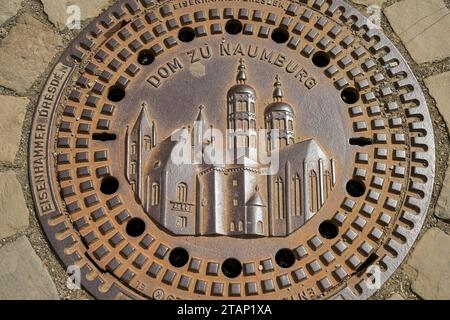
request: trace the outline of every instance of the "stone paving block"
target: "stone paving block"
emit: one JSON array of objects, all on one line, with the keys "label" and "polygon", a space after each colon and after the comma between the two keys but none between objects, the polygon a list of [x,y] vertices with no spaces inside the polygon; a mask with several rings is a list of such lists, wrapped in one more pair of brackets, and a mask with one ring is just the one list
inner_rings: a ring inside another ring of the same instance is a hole
[{"label": "stone paving block", "polygon": [[60,36],[54,33],[52,29],[42,23],[27,13],[20,16],[17,20],[17,25],[11,29],[10,33],[2,42],[0,49],[0,85],[13,90],[23,96],[35,81],[44,71],[57,52],[57,48],[61,45],[61,40]]},{"label": "stone paving block", "polygon": [[109,4],[110,0],[41,0],[44,6],[44,10],[47,15],[50,21],[57,27],[62,30],[65,28],[69,18],[71,18],[71,12],[68,13],[68,6],[75,5],[80,8],[81,18],[82,21],[92,17],[96,17],[101,11],[104,8]]},{"label": "stone paving block", "polygon": [[20,98],[9,96],[0,96],[0,141],[2,141],[0,145],[0,161],[9,162],[13,162],[19,147],[23,122],[26,111],[26,107],[29,102],[29,100],[25,98]]},{"label": "stone paving block", "polygon": [[446,6],[443,0],[403,0],[392,5],[386,8],[384,12],[395,32],[400,38],[415,61],[419,63],[424,63],[445,58],[450,56],[450,38],[448,34],[450,30],[450,11]]},{"label": "stone paving block", "polygon": [[28,211],[22,191],[21,187],[14,172],[9,171],[7,172],[0,173],[0,239],[2,239],[13,235],[17,232],[28,227],[29,223],[29,216]]},{"label": "stone paving block", "polygon": [[417,278],[412,281],[412,290],[420,297],[427,300],[446,299],[450,299],[450,236],[446,234],[442,231],[436,228],[432,228],[425,233],[418,243],[407,263],[417,271]]},{"label": "stone paving block", "polygon": [[[431,95],[436,101],[439,111],[447,124],[447,127],[450,128],[450,71],[445,73],[436,75],[425,79],[425,83]],[[450,220],[450,168],[448,168],[445,177],[442,190],[437,203],[435,214],[437,217],[445,220]]]},{"label": "stone paving block", "polygon": [[[429,90],[430,94],[436,101],[439,111],[443,117],[446,122],[448,127],[450,127],[450,71],[445,73],[439,74],[425,79],[425,84]],[[449,33],[450,31],[450,23],[449,25]]]},{"label": "stone paving block", "polygon": [[0,1],[0,25],[2,24],[15,15],[19,9],[21,5],[22,0],[4,0]]},{"label": "stone paving block", "polygon": [[15,241],[0,248],[0,300],[55,300],[59,299],[55,285],[51,279],[49,274],[42,262],[37,255],[26,237],[22,236]]},{"label": "stone paving block", "polygon": [[435,216],[441,219],[446,220],[450,220],[450,165],[447,169],[441,192],[439,196],[435,211]]}]

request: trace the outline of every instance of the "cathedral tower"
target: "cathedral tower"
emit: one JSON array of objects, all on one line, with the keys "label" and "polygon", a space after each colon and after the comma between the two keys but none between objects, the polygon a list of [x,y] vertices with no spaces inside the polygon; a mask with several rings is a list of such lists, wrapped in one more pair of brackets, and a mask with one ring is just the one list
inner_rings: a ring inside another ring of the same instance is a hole
[{"label": "cathedral tower", "polygon": [[[268,130],[269,148],[271,150],[276,149],[276,142],[278,139],[280,148],[284,146],[294,144],[295,134],[293,125],[294,117],[294,113],[291,105],[283,101],[283,96],[282,85],[280,81],[280,78],[277,74],[274,85],[273,98],[273,102],[266,107],[265,112],[265,120],[266,130]],[[278,130],[278,136],[276,133],[274,130]]]},{"label": "cathedral tower", "polygon": [[239,64],[236,83],[228,92],[227,98],[228,120],[228,128],[229,132],[228,143],[228,148],[230,152],[232,151],[235,161],[244,157],[248,158],[254,161],[257,161],[257,144],[256,121],[256,93],[253,87],[246,84],[247,76],[243,59],[241,59]]}]

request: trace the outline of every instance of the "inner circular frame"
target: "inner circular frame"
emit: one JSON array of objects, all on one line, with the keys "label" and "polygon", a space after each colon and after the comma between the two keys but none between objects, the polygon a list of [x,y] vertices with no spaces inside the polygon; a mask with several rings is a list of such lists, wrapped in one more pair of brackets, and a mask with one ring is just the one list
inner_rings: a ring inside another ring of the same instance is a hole
[{"label": "inner circular frame", "polygon": [[[420,215],[424,215],[424,208],[415,202],[414,199],[417,198],[417,192],[411,191],[404,195],[403,199],[399,199],[398,202],[404,202],[409,209],[407,212],[406,210],[402,212],[403,218],[407,217],[407,219],[411,223],[407,223],[409,229],[403,224],[399,224],[395,225],[400,236],[394,237],[396,236],[390,235],[391,239],[385,243],[387,253],[384,257],[384,261],[380,262],[384,269],[387,278],[388,274],[392,272],[392,268],[395,268],[395,265],[398,265],[397,260],[402,260],[398,245],[411,245],[416,236],[414,234],[419,226],[420,229],[421,220],[423,221]],[[421,110],[416,109],[411,111],[416,111],[416,113],[410,113],[409,117],[412,123],[429,122],[429,118],[426,111],[426,106],[420,93],[420,92],[417,86],[416,88],[414,82],[411,86],[410,82],[409,84],[404,84],[403,87],[408,87],[413,86],[419,93],[415,95],[413,99],[408,100],[411,104],[415,104],[415,108],[420,108]],[[417,165],[411,169],[421,172],[419,169],[425,170],[429,170],[434,165],[433,158],[434,155],[432,154],[433,150],[422,148],[419,143],[419,147],[416,146],[414,150],[411,150],[411,154],[416,153],[415,156],[422,156],[417,158],[412,162]],[[395,49],[390,47],[388,42],[383,45],[398,55],[393,55],[390,51],[391,56],[387,55],[382,55],[382,59],[384,57],[387,62],[392,61],[396,62],[398,64],[391,71],[393,75],[397,75],[402,72],[406,72],[408,76],[414,79],[409,70],[404,64],[403,59],[397,54]],[[362,19],[354,10],[343,4],[338,1],[334,1],[328,8],[320,8],[320,10],[333,12],[333,7],[335,11],[344,11],[346,15],[342,16],[347,20],[353,17],[357,17],[357,22]],[[320,247],[316,247],[317,241],[313,238],[308,240],[308,243],[298,246],[296,251],[299,256],[299,258],[303,258],[302,254],[305,254],[306,250],[306,257],[310,253],[316,252]],[[369,291],[363,285],[358,288],[356,287],[357,283],[353,289],[343,290],[341,290],[341,295],[345,294],[350,296],[361,297],[366,297]],[[52,243],[56,242],[57,240],[51,238],[56,237],[57,233],[54,228],[54,225],[51,226],[45,219],[49,219],[50,215],[42,215],[41,221],[43,222],[43,226],[49,236]],[[133,1],[124,1],[124,2],[112,8],[110,12],[114,12],[118,13],[122,10],[128,10],[132,14],[134,6],[130,4],[135,3],[133,4],[137,5],[137,3]],[[130,296],[135,296],[129,290],[118,285],[115,283],[108,288],[110,293],[115,290],[116,295],[120,293]],[[272,291],[267,289],[271,288],[271,283],[273,284],[275,279],[271,280],[272,279],[262,279],[261,282],[262,291],[266,290],[265,294],[269,297]],[[303,262],[304,264],[302,269],[303,273],[306,268],[309,273],[311,268],[315,268],[319,262],[322,266],[326,264],[321,263],[322,259],[318,259],[308,263]],[[327,282],[330,282],[330,278],[323,282],[321,278],[317,286],[318,290],[322,294],[324,294],[331,288],[327,287]],[[371,42],[372,48],[380,45],[381,41],[376,39],[382,36],[373,31],[370,31],[366,33],[373,36],[370,38],[376,40]],[[384,152],[378,143],[373,147],[373,150],[375,157],[384,158]],[[294,277],[291,282],[295,281],[296,285],[301,282],[300,278],[301,272],[297,269],[293,270],[292,277]],[[419,173],[420,179],[417,179],[415,186],[420,185],[429,185],[431,178],[425,179]],[[76,205],[73,203],[67,203],[66,207],[70,214],[75,214],[77,211]],[[356,203],[352,203],[353,199],[343,199],[342,205],[346,208],[354,207]],[[156,247],[155,256],[157,252],[161,258],[165,258],[164,251],[164,247],[161,243],[160,245]],[[358,153],[355,152],[355,159],[357,159],[357,163],[362,163],[365,161],[365,157],[362,152]],[[294,10],[294,6],[298,6],[295,11],[297,11],[300,6],[304,10],[303,6],[295,5],[291,5],[288,11],[288,15],[297,16]],[[98,250],[103,247],[99,247],[94,250],[90,248],[94,257],[101,257],[103,250]],[[117,198],[111,198],[113,199],[108,199],[107,206],[111,208],[117,205]],[[355,131],[361,130],[364,126],[363,121],[355,121]],[[63,189],[69,187],[63,187],[64,183],[64,179],[60,179],[61,187],[66,193],[64,193],[66,197],[70,198],[70,190]],[[350,113],[355,115],[351,116],[356,118],[359,111],[357,107],[353,105],[351,110],[350,108]],[[383,144],[383,138],[382,134],[374,134],[375,140],[382,144]],[[367,112],[376,115],[377,113],[376,105],[374,103]],[[363,168],[356,166],[355,169],[355,173],[361,175],[362,171],[369,166],[363,166]],[[397,150],[393,150],[394,153],[399,153],[394,155],[398,160],[395,161],[401,161],[403,154],[402,152],[397,152]],[[391,198],[385,200],[385,206],[388,210],[388,208],[394,204]],[[364,208],[360,208],[365,216],[370,215],[368,205]],[[58,159],[58,164],[63,164],[66,159],[64,159],[64,153],[57,155],[62,159]],[[63,137],[59,137],[58,146],[63,148],[65,142]],[[142,239],[141,243],[139,243],[140,247],[145,247],[146,243],[150,241],[146,235],[147,239]],[[398,186],[392,186],[392,184],[388,187],[392,189],[392,193],[395,194],[398,190]],[[124,274],[121,275],[121,277],[126,279],[132,271],[126,270]],[[337,85],[342,85],[342,79],[338,79],[332,76],[332,79],[335,80]],[[96,169],[98,170],[97,175],[101,174],[103,170],[108,170],[103,166],[102,168],[101,166]],[[85,280],[84,285],[91,288],[91,290],[95,292],[94,287]],[[72,58],[76,60],[78,52],[73,48]],[[419,193],[421,200],[425,199],[425,203],[430,196],[423,195]],[[417,121],[417,113],[421,116],[425,115],[424,120],[422,121]],[[349,263],[356,263],[354,256],[348,258]],[[277,277],[276,283],[278,283],[282,280],[279,279],[284,279],[283,274],[282,274]],[[161,15],[165,15],[164,11],[167,11],[167,7],[162,7],[160,11]],[[412,138],[416,140],[414,141],[419,141],[417,133],[416,135],[412,134]],[[408,97],[407,92],[402,93],[398,94],[403,97]],[[65,257],[67,253],[59,252],[59,256]],[[112,268],[111,266],[101,266],[99,266],[108,270]],[[35,198],[38,193],[34,187],[33,191]],[[380,216],[380,219],[386,221],[387,217]],[[309,8],[305,8],[305,9],[314,11],[318,10],[317,8],[313,9]],[[408,231],[412,231],[413,235],[411,236],[407,235]],[[62,175],[65,174],[64,169],[58,173]],[[398,176],[402,172],[394,172],[393,174]],[[426,132],[427,135],[432,137],[432,132]],[[69,99],[76,99],[76,97],[69,95]],[[64,110],[67,116],[71,110]],[[42,207],[38,207],[38,213],[42,211]],[[400,139],[401,137],[396,136],[391,139]],[[75,239],[68,239],[73,236],[64,239],[67,241],[73,240]],[[77,145],[79,142],[82,146],[83,141],[76,141]],[[33,129],[35,133],[36,130],[36,122]],[[333,219],[339,220],[341,217],[338,216]],[[101,21],[105,18],[106,14],[99,20]],[[370,94],[366,97],[370,102]],[[122,211],[116,216],[118,217],[124,212]],[[332,73],[331,69],[324,72]],[[68,260],[75,259],[72,255]],[[31,176],[32,184],[34,176],[30,174]],[[427,177],[432,177],[432,175],[423,175]],[[199,290],[198,288],[200,285],[196,286],[195,290]],[[283,288],[279,286],[279,290],[283,290]],[[340,62],[341,65],[345,64],[344,62]],[[110,110],[105,110],[106,114]],[[386,225],[390,226],[389,221]],[[254,283],[248,281],[245,283]],[[220,287],[220,285],[216,285],[215,287]],[[302,13],[305,15],[306,10]],[[171,16],[171,14],[167,14],[167,16]],[[361,86],[365,85],[361,82]],[[64,128],[64,126],[60,126],[60,128]],[[367,249],[367,245],[363,246]],[[158,288],[157,284],[154,288]],[[373,163],[374,166],[378,163]],[[302,259],[299,259],[301,264]],[[102,296],[102,293],[97,295]],[[62,67],[60,64],[59,66],[61,69]],[[379,184],[381,182],[375,181]],[[96,212],[97,215],[101,213]],[[167,274],[169,270],[164,273]],[[388,93],[386,88],[385,92]],[[94,32],[93,30],[88,32]],[[83,36],[79,37],[83,39]],[[371,66],[365,66],[369,68]],[[86,117],[89,115],[83,115]],[[378,171],[381,168],[377,168]],[[378,233],[376,233],[372,236],[374,236]],[[87,272],[85,269],[85,275]],[[347,292],[350,290],[351,293]],[[385,43],[387,41],[384,39]],[[400,85],[400,90],[402,87]],[[362,221],[357,221],[360,223]],[[392,229],[394,226],[392,224]],[[358,223],[355,224],[358,226]],[[130,285],[134,287],[133,285],[129,284]],[[400,64],[402,65],[400,68]],[[36,184],[33,185],[35,187]],[[363,211],[366,210],[367,212]],[[358,257],[355,258],[359,259]],[[288,44],[289,47],[289,41]]]}]

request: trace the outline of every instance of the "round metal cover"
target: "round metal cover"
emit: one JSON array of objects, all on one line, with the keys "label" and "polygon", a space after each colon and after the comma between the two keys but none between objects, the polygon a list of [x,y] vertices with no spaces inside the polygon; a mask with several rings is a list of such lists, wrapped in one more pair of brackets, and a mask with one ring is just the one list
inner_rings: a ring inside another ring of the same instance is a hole
[{"label": "round metal cover", "polygon": [[433,184],[435,160],[433,131],[425,99],[411,70],[392,43],[360,13],[341,0],[292,2],[283,0],[253,1],[166,1],[162,4],[149,0],[122,0],[89,25],[64,53],[45,84],[35,115],[30,144],[30,179],[38,217],[48,238],[64,265],[80,267],[83,286],[95,297],[103,299],[214,299],[368,299],[402,262],[417,237],[425,218]]}]

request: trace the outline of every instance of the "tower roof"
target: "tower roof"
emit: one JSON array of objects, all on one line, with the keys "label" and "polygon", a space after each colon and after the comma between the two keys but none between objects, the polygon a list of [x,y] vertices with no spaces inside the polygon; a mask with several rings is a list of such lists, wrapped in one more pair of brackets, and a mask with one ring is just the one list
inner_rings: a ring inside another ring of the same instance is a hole
[{"label": "tower roof", "polygon": [[276,81],[274,84],[274,90],[273,95],[274,101],[281,101],[283,97],[283,92],[281,87],[282,85],[280,81],[280,78],[278,74],[276,77]]},{"label": "tower roof", "polygon": [[266,108],[265,113],[267,114],[273,112],[284,112],[293,114],[293,110],[291,106],[287,103],[283,102],[276,102],[269,104]]},{"label": "tower roof", "polygon": [[264,207],[266,206],[263,200],[261,194],[260,196],[259,190],[260,189],[256,188],[255,192],[249,200],[248,199],[247,206],[257,206]]},{"label": "tower roof", "polygon": [[150,129],[152,125],[152,123],[151,123],[147,112],[147,108],[148,106],[146,102],[142,102],[141,105],[141,109],[133,127],[132,131],[139,130],[143,130]]},{"label": "tower roof", "polygon": [[204,123],[206,120],[206,118],[203,110],[204,110],[205,107],[202,105],[200,105],[199,108],[199,110],[196,120],[197,121]]},{"label": "tower roof", "polygon": [[273,98],[274,102],[270,104],[266,107],[265,112],[267,114],[273,112],[284,112],[294,114],[293,110],[291,105],[285,102],[283,102],[283,95],[282,86],[279,75],[277,75],[275,79],[273,95]]},{"label": "tower roof", "polygon": [[238,70],[237,74],[236,81],[237,84],[230,88],[228,95],[239,94],[249,94],[255,96],[256,96],[256,93],[253,87],[250,86],[245,83],[247,79],[246,68],[244,62],[245,61],[241,58],[239,62]]},{"label": "tower roof", "polygon": [[236,80],[238,84],[245,84],[246,79],[247,81],[247,76],[245,71],[246,67],[245,68],[244,60],[241,58],[239,62],[238,71],[238,72]]}]

